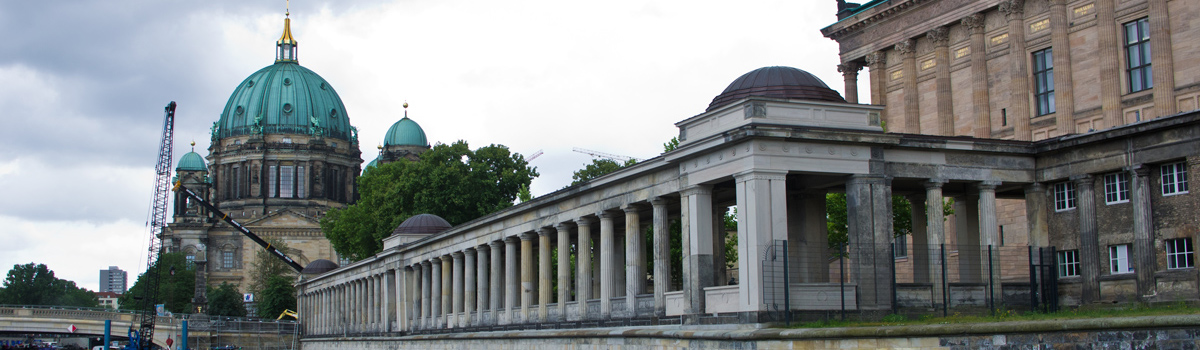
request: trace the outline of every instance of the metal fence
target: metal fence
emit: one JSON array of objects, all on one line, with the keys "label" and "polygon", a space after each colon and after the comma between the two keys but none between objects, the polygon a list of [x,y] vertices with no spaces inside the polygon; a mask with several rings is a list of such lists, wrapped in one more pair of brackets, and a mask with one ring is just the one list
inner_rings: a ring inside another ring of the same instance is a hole
[{"label": "metal fence", "polygon": [[[210,316],[204,315],[186,315],[182,318],[188,320],[189,325],[188,344],[191,349],[205,349],[236,348],[244,350],[270,350],[299,349],[299,332],[298,322]],[[173,334],[178,338],[182,334]]]}]

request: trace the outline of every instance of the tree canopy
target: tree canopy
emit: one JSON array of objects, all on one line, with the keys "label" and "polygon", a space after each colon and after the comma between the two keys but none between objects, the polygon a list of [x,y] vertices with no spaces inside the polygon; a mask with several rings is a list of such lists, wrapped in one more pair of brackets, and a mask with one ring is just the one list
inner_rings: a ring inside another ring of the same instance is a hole
[{"label": "tree canopy", "polygon": [[263,290],[256,294],[257,300],[257,308],[256,313],[259,317],[272,319],[277,317],[285,310],[295,310],[297,301],[296,298],[296,290],[293,284],[294,279],[281,275],[269,277],[265,283]]},{"label": "tree canopy", "polygon": [[31,263],[14,265],[8,272],[0,292],[0,304],[33,305],[75,306],[84,307],[98,307],[98,299],[93,292],[79,287],[72,281],[57,278],[51,270],[44,264]]},{"label": "tree canopy", "polygon": [[513,205],[521,188],[530,184],[539,174],[520,154],[510,152],[506,146],[493,144],[472,151],[466,142],[461,140],[451,144],[438,144],[421,154],[418,161],[401,160],[376,166],[358,179],[360,199],[346,208],[330,210],[321,221],[321,227],[341,257],[360,260],[382,251],[382,239],[390,235],[397,226],[410,217],[425,213],[438,215],[453,225],[458,225]]},{"label": "tree canopy", "polygon": [[[252,264],[250,279],[249,291],[255,295],[258,304],[256,313],[261,317],[268,318],[274,318],[285,309],[296,310],[295,288],[292,283],[296,278],[297,273],[287,264],[273,254],[264,249],[259,249],[255,254],[256,259]],[[283,252],[288,252],[289,249],[285,242],[275,238],[267,238],[266,240],[270,245]]]},{"label": "tree canopy", "polygon": [[238,292],[236,286],[227,283],[223,283],[218,287],[209,286],[207,291],[208,305],[208,315],[213,316],[223,316],[244,317],[247,313],[242,298],[242,294]]},{"label": "tree canopy", "polygon": [[195,275],[194,266],[187,261],[184,253],[165,253],[160,255],[158,262],[140,275],[134,284],[120,299],[120,305],[126,309],[135,309],[141,306],[140,301],[134,298],[144,297],[147,279],[155,273],[159,274],[159,290],[156,300],[158,304],[165,304],[166,310],[175,313],[190,313],[195,290]]},{"label": "tree canopy", "polygon": [[622,164],[612,159],[604,158],[597,158],[592,160],[592,163],[585,166],[585,168],[577,170],[572,174],[573,181],[570,185],[572,186],[589,181],[628,166],[635,164],[637,161],[630,159]]}]

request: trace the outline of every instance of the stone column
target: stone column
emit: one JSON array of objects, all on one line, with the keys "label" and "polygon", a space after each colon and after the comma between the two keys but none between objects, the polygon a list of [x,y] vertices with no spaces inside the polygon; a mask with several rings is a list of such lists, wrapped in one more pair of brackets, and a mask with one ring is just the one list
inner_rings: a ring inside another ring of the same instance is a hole
[{"label": "stone column", "polygon": [[477,300],[475,304],[476,308],[476,324],[482,325],[484,320],[484,312],[489,309],[490,294],[489,292],[493,283],[490,279],[489,273],[491,257],[491,250],[489,245],[485,244],[476,247],[477,255],[476,282],[477,280]]},{"label": "stone column", "polygon": [[[870,70],[870,85],[871,103],[877,105],[886,105],[886,84],[887,80],[886,63],[886,54],[882,51],[877,51],[867,54],[865,58],[866,63]],[[885,116],[881,116],[882,120],[887,120]],[[884,113],[884,111],[879,112]]]},{"label": "stone column", "polygon": [[[440,291],[435,291],[432,275],[433,267],[432,260],[421,262],[422,293],[420,309],[422,314],[420,316],[421,320],[420,325],[424,328],[429,328],[432,324],[432,318],[434,314],[432,310],[434,303],[433,296],[440,294]],[[440,285],[440,280],[438,280],[436,285]]]},{"label": "stone column", "polygon": [[1082,279],[1081,286],[1082,293],[1081,304],[1089,304],[1099,300],[1099,267],[1106,266],[1099,258],[1100,251],[1095,214],[1095,202],[1094,179],[1090,174],[1071,176],[1076,187],[1077,199],[1077,213],[1080,242],[1080,270]]},{"label": "stone column", "polygon": [[591,238],[590,219],[582,217],[576,220],[577,228],[577,260],[576,265],[577,271],[576,294],[577,304],[579,308],[578,315],[584,319],[588,319],[587,304],[590,297],[592,278],[591,273],[592,269],[591,256]]},{"label": "stone column", "polygon": [[596,214],[600,219],[600,278],[601,282],[600,295],[600,316],[606,319],[610,317],[611,313],[611,300],[614,295],[614,287],[617,264],[615,260],[614,248],[614,231],[613,214],[606,211],[602,211]]},{"label": "stone column", "polygon": [[464,251],[464,288],[462,316],[463,320],[460,324],[464,326],[471,326],[476,318],[471,317],[471,313],[476,310],[477,286],[477,280],[476,261],[477,253],[474,248],[469,248]]},{"label": "stone column", "polygon": [[982,251],[981,247],[982,243],[979,222],[979,206],[978,192],[968,189],[962,198],[955,201],[956,235],[956,241],[959,254],[958,258],[960,282],[975,283],[984,282],[982,275],[982,266],[980,266]]},{"label": "stone column", "polygon": [[930,278],[931,270],[929,266],[931,257],[931,246],[928,245],[928,233],[927,211],[928,207],[926,199],[926,193],[919,193],[906,196],[911,205],[911,254],[909,254],[909,258],[912,263],[912,283],[931,283]]},{"label": "stone column", "polygon": [[401,309],[398,312],[397,317],[399,318],[397,331],[406,331],[411,330],[414,307],[414,300],[415,284],[413,280],[414,272],[412,266],[406,266],[401,271],[399,276],[404,283],[399,289],[404,293],[398,300],[398,305]]},{"label": "stone column", "polygon": [[666,306],[664,293],[668,292],[670,288],[670,272],[671,268],[669,228],[666,200],[662,197],[656,197],[650,200],[653,208],[653,233],[654,285],[655,317],[665,317]]},{"label": "stone column", "polygon": [[489,284],[490,294],[489,307],[492,313],[491,317],[493,323],[499,321],[499,311],[504,305],[506,298],[504,297],[505,285],[504,263],[502,262],[503,250],[506,245],[504,241],[492,241],[490,244],[490,269]]},{"label": "stone column", "polygon": [[[929,257],[928,270],[929,282],[933,285],[932,299],[935,306],[942,305],[943,297],[943,284],[945,283],[942,272],[943,266],[940,254],[942,246],[945,242],[945,226],[944,200],[942,187],[947,181],[939,179],[931,179],[925,183],[925,206],[924,211],[926,216],[924,220],[926,229],[926,240],[918,242],[915,238],[913,242],[927,245],[926,251]],[[914,222],[919,219],[914,216]],[[917,208],[914,202],[914,210]]]},{"label": "stone column", "polygon": [[[761,260],[766,250],[778,240],[786,240],[788,236],[786,172],[775,172],[758,171],[735,174],[735,178],[738,224],[739,285],[740,301],[739,308],[743,311],[767,311],[767,300],[763,300],[763,290],[767,287],[764,282]],[[711,204],[711,194],[702,199]],[[708,211],[700,213],[712,213],[711,207],[702,209]],[[781,293],[786,290],[780,290],[776,293]]]},{"label": "stone column", "polygon": [[[1052,38],[1055,96],[1056,112],[1055,110],[1056,126],[1059,135],[1075,134],[1073,81],[1072,77],[1070,41],[1070,24],[1067,13],[1067,0],[1049,0],[1050,8],[1050,23]],[[1084,133],[1089,130],[1080,130]]]},{"label": "stone column", "polygon": [[858,71],[862,68],[860,64],[856,62],[845,62],[837,66],[838,71],[842,73],[844,79],[845,89],[845,99],[847,103],[858,103],[858,94],[857,89]]},{"label": "stone column", "polygon": [[464,312],[464,261],[465,255],[462,251],[457,251],[452,254],[452,276],[451,311],[452,316],[448,328],[460,327],[464,325],[459,316]]},{"label": "stone column", "polygon": [[786,206],[789,213],[788,229],[789,255],[791,265],[799,279],[792,282],[811,283],[829,282],[831,250],[828,245],[828,232],[826,202],[826,192],[822,190],[806,190],[806,191],[790,195],[790,200]]},{"label": "stone column", "polygon": [[[1095,1],[1096,14],[1097,42],[1098,51],[1099,71],[1101,77],[1120,77],[1123,73],[1120,66],[1119,59],[1123,47],[1115,17],[1115,0]],[[1118,78],[1117,81],[1100,83],[1101,94],[1100,99],[1105,122],[1105,126],[1109,128],[1125,124],[1121,104],[1122,85]],[[1158,71],[1157,65],[1153,70]]]},{"label": "stone column", "polygon": [[522,294],[520,286],[521,281],[518,273],[522,270],[518,262],[519,253],[518,249],[519,239],[516,237],[510,237],[505,240],[505,259],[506,263],[505,268],[505,277],[504,306],[509,317],[510,323],[516,323],[518,318],[518,297]]},{"label": "stone column", "polygon": [[449,255],[442,255],[441,275],[442,273],[441,282],[441,303],[437,310],[442,319],[438,325],[439,327],[452,328],[453,302],[454,299],[453,288],[454,277],[453,272],[453,258]]},{"label": "stone column", "polygon": [[927,32],[926,36],[934,44],[935,77],[937,100],[937,114],[940,135],[949,136],[956,136],[955,125],[955,114],[953,108],[953,102],[951,81],[949,44],[949,29],[943,25]]},{"label": "stone column", "polygon": [[894,48],[896,52],[902,56],[903,60],[902,66],[905,104],[904,128],[903,133],[922,134],[920,122],[919,97],[919,93],[917,89],[917,77],[918,73],[915,59],[916,43],[914,39],[906,39],[896,44]]},{"label": "stone column", "polygon": [[[558,287],[556,308],[557,307],[559,317],[556,321],[567,321],[567,312],[566,305],[570,301],[571,291],[570,251],[570,226],[564,223],[560,223],[555,227],[557,235],[557,247],[558,251],[557,258],[557,281]],[[546,294],[550,294],[548,288]]]},{"label": "stone column", "polygon": [[976,13],[963,18],[960,23],[970,32],[970,52],[972,84],[972,98],[974,121],[974,136],[978,138],[992,138],[991,131],[989,87],[988,80],[984,14]]},{"label": "stone column", "polygon": [[636,300],[637,295],[645,293],[645,251],[643,245],[644,237],[641,230],[639,208],[633,205],[627,205],[622,208],[625,214],[626,227],[625,231],[626,265],[626,305],[631,315],[637,315]]},{"label": "stone column", "polygon": [[1154,103],[1157,117],[1163,117],[1175,114],[1177,110],[1175,95],[1175,73],[1173,61],[1173,47],[1168,6],[1168,0],[1148,0],[1148,23],[1150,31],[1152,71]]},{"label": "stone column", "polygon": [[1131,178],[1130,185],[1132,185],[1130,203],[1133,210],[1133,251],[1137,258],[1134,266],[1137,276],[1137,282],[1138,294],[1143,302],[1155,301],[1150,296],[1157,295],[1155,273],[1157,269],[1156,250],[1154,239],[1153,223],[1154,217],[1151,203],[1151,195],[1150,168],[1140,164],[1132,167],[1128,173]]},{"label": "stone column", "polygon": [[1048,228],[1048,208],[1046,188],[1042,183],[1032,183],[1025,187],[1026,216],[1028,221],[1029,239],[1030,245],[1037,247],[1049,247]]},{"label": "stone column", "polygon": [[[548,317],[549,305],[552,299],[552,295],[551,254],[550,236],[554,229],[549,227],[544,227],[538,230],[538,241],[539,245],[538,264],[538,302],[539,306],[538,313],[538,322],[548,322]],[[567,252],[560,251],[560,255]]]},{"label": "stone column", "polygon": [[985,254],[983,258],[983,267],[986,271],[990,266],[990,281],[993,285],[991,298],[998,303],[1003,300],[1000,284],[1001,280],[999,252],[998,225],[997,218],[995,189],[1001,183],[998,181],[984,181],[978,185],[979,191],[979,220],[981,240],[984,247],[992,250],[990,262]]},{"label": "stone column", "polygon": [[848,216],[848,232],[850,267],[852,278],[858,285],[860,307],[864,309],[891,309],[891,283],[894,277],[891,260],[890,247],[892,240],[891,199],[890,180],[881,176],[871,175],[852,175],[846,186],[846,197]]},{"label": "stone column", "polygon": [[1030,125],[1031,114],[1029,101],[1030,97],[1028,64],[1030,60],[1026,51],[1024,15],[1024,0],[1007,0],[1000,3],[999,8],[1000,12],[1004,13],[1008,20],[1009,47],[1010,59],[1010,89],[1012,94],[1009,112],[1010,120],[1014,124],[1014,139],[1027,141],[1032,139],[1032,131]]},{"label": "stone column", "polygon": [[536,237],[535,232],[526,232],[519,235],[520,241],[520,292],[521,298],[520,310],[521,322],[530,322],[529,309],[532,307],[535,284],[533,253],[533,241]]},{"label": "stone column", "polygon": [[711,248],[714,234],[711,217],[712,209],[712,190],[710,185],[697,185],[683,190],[681,194],[682,246],[683,264],[682,289],[684,297],[684,314],[697,314],[705,312],[705,299],[704,288],[711,286],[713,270],[713,260]]}]

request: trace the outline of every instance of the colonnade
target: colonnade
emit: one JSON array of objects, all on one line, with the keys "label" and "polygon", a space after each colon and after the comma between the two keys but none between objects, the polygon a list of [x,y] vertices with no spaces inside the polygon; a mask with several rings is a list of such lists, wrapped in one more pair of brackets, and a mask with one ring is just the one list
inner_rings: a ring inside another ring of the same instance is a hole
[{"label": "colonnade", "polygon": [[351,279],[341,284],[302,292],[298,301],[298,310],[302,317],[302,324],[307,334],[348,334],[381,333],[391,331],[396,320],[392,311],[396,306],[396,299],[392,292],[396,290],[395,285],[399,274],[399,270],[388,270]]}]

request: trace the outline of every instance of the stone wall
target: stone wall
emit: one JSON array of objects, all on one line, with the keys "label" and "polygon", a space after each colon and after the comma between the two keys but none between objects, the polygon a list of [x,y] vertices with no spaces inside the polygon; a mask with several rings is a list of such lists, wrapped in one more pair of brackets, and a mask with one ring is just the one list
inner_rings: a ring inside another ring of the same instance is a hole
[{"label": "stone wall", "polygon": [[847,328],[791,329],[734,329],[624,328],[510,332],[496,332],[398,337],[365,337],[308,339],[302,341],[302,350],[346,349],[353,350],[394,349],[512,349],[529,350],[552,349],[897,349],[1056,349],[1064,348],[1165,349],[1186,349],[1200,347],[1200,315],[1178,315],[1119,318],[909,326]]}]

